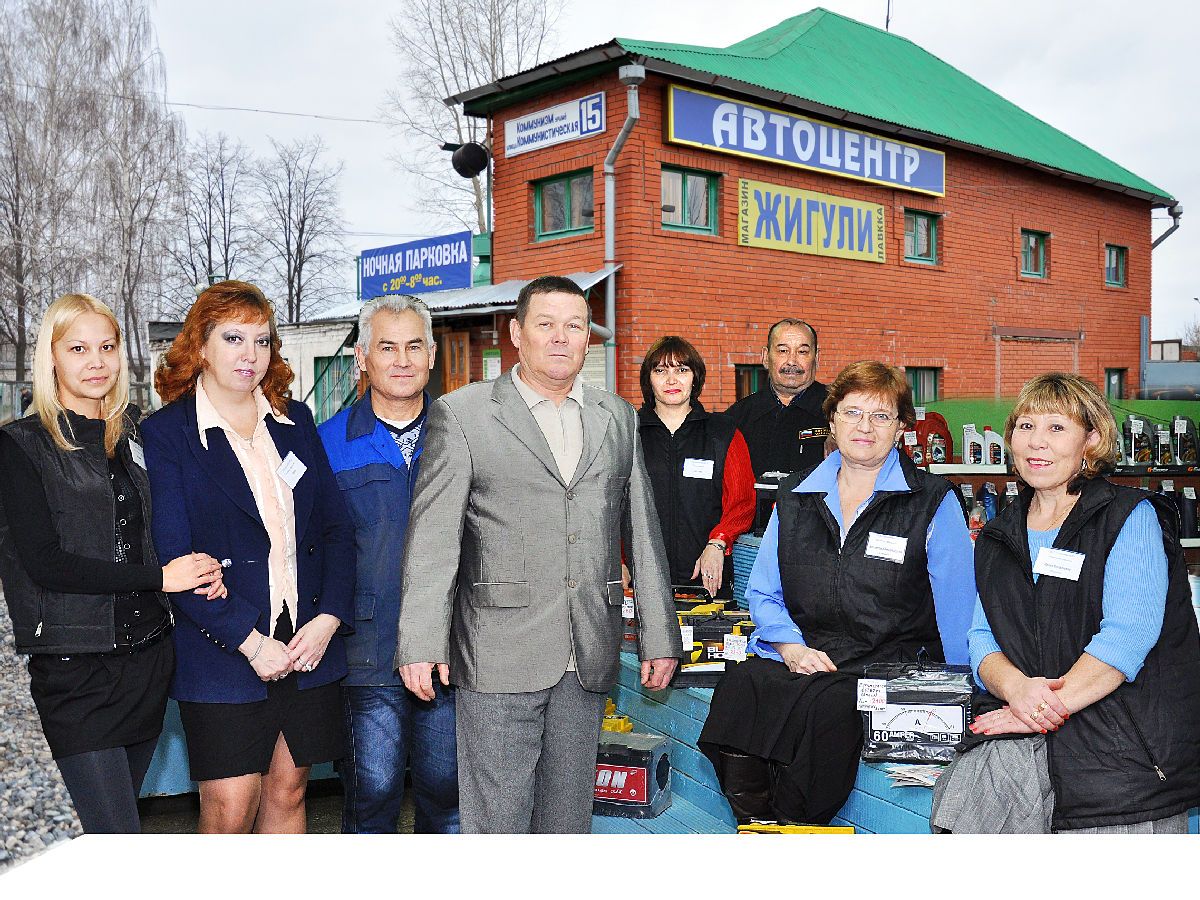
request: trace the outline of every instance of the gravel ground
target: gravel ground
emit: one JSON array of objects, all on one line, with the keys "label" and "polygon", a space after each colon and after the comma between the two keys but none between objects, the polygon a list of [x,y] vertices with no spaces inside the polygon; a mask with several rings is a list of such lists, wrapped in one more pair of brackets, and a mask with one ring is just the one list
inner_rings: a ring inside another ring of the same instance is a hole
[{"label": "gravel ground", "polygon": [[0,602],[0,872],[41,853],[49,846],[82,833],[73,805],[43,736],[39,720],[28,689],[27,657],[15,654],[11,625],[6,605]]}]

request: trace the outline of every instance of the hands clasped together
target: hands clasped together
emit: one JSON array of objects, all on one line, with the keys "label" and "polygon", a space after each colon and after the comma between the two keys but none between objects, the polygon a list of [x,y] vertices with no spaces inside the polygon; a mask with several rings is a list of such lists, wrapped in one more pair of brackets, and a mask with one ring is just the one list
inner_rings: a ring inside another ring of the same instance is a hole
[{"label": "hands clasped together", "polygon": [[340,624],[340,620],[333,615],[322,613],[303,625],[287,645],[255,630],[238,649],[247,657],[255,672],[262,681],[279,681],[292,672],[311,672],[318,666],[325,653],[330,641]]},{"label": "hands clasped together", "polygon": [[974,734],[1044,733],[1057,730],[1069,717],[1070,711],[1057,693],[1065,686],[1062,678],[1048,679],[1040,677],[1023,678],[1014,690],[1010,690],[1004,707],[976,717],[970,728]]}]

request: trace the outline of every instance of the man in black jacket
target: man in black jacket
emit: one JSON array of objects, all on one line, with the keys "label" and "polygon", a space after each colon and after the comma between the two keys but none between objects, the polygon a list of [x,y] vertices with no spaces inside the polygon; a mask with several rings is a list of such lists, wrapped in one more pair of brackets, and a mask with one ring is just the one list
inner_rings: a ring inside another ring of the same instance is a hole
[{"label": "man in black jacket", "polygon": [[734,403],[728,410],[747,442],[753,471],[759,479],[765,472],[795,472],[817,465],[824,457],[824,443],[830,432],[822,408],[827,391],[826,386],[815,381],[815,371],[818,361],[818,343],[815,329],[800,319],[786,318],[774,323],[768,333],[767,345],[762,352],[762,363],[768,374],[769,386],[749,395]]}]

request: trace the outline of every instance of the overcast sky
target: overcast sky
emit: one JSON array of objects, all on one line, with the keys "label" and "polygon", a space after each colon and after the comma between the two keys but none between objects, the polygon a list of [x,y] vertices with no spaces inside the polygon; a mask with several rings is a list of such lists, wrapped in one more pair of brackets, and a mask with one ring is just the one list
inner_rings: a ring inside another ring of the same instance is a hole
[{"label": "overcast sky", "polygon": [[[893,0],[891,28],[1010,100],[1143,177],[1183,203],[1186,211],[1181,228],[1153,252],[1153,337],[1176,338],[1184,325],[1200,317],[1200,277],[1193,273],[1200,258],[1200,4],[1190,0],[938,0]],[[200,4],[163,0],[151,8],[164,58],[170,101],[377,119],[386,89],[395,81],[402,64],[391,46],[389,20],[398,14],[399,4],[368,0],[208,0]],[[346,168],[340,185],[354,252],[453,229],[414,214],[409,198],[415,188],[386,159],[401,143],[386,126],[178,107],[191,133],[223,131],[261,153],[268,149],[268,136],[283,140],[319,134]],[[724,47],[806,10],[807,4],[774,0],[567,0],[554,55],[561,55],[620,37]],[[823,7],[883,28],[888,0],[824,0]],[[1171,222],[1161,209],[1154,214],[1153,233],[1157,237]],[[353,291],[353,262],[347,260],[348,284]]]}]

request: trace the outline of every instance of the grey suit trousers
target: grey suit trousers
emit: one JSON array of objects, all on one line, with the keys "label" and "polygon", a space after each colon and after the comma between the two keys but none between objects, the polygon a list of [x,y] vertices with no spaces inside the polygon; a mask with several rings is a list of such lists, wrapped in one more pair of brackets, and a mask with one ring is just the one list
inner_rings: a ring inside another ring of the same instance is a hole
[{"label": "grey suit trousers", "polygon": [[456,693],[460,817],[462,833],[590,833],[595,781],[597,748],[606,694],[583,690],[576,672],[568,670],[552,688],[526,693],[482,693],[459,688]]}]

